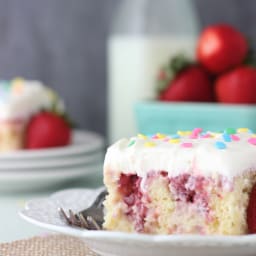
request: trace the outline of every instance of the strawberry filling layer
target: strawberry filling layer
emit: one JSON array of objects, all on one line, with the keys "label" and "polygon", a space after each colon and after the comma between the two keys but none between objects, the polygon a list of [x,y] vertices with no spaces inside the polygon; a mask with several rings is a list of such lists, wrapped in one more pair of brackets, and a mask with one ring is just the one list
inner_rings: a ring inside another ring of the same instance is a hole
[{"label": "strawberry filling layer", "polygon": [[169,179],[169,187],[176,202],[185,202],[189,204],[194,204],[201,213],[205,213],[207,218],[210,219],[208,215],[208,214],[210,210],[208,202],[209,202],[209,194],[206,188],[209,184],[210,180],[201,176],[197,176],[197,177],[189,175],[190,174],[183,174]]},{"label": "strawberry filling layer", "polygon": [[119,181],[119,190],[120,192],[123,196],[123,200],[126,205],[127,205],[127,209],[126,214],[130,220],[134,222],[135,230],[138,232],[143,232],[144,228],[144,220],[146,216],[147,212],[147,209],[142,200],[143,194],[140,188],[141,180],[141,178],[136,175],[128,175],[122,174]]},{"label": "strawberry filling layer", "polygon": [[[168,177],[167,172],[163,171],[159,172],[150,172],[145,179],[133,174],[121,174],[118,184],[118,188],[123,197],[123,201],[125,205],[125,213],[130,221],[132,221],[134,225],[134,229],[138,232],[144,232],[144,227],[147,215],[147,214],[153,210],[147,208],[151,200],[147,192],[147,189],[154,180],[154,179],[159,178],[166,180],[167,182],[170,193],[170,200],[174,200],[176,203],[176,209],[174,214],[180,214],[188,211],[193,212],[196,214],[200,214],[206,223],[212,221],[212,213],[209,205],[210,193],[210,188],[217,185],[212,179],[201,176],[194,176],[186,173],[175,177]],[[217,186],[218,187],[223,187],[221,180]]]}]

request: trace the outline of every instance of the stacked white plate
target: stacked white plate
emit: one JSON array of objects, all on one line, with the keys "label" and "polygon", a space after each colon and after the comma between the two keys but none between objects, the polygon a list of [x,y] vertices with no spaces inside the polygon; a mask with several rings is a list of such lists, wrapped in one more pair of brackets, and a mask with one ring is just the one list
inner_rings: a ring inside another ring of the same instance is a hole
[{"label": "stacked white plate", "polygon": [[68,146],[55,148],[35,150],[23,150],[7,153],[0,154],[0,191],[14,191],[28,189],[41,189],[87,176],[100,171],[102,167],[104,151],[104,141],[102,136],[93,132],[73,130],[72,143]]}]

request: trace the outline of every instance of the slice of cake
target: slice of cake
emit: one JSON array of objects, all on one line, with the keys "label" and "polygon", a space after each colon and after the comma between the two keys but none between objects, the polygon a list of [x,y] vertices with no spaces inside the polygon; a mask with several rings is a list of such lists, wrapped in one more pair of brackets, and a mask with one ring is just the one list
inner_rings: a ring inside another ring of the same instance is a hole
[{"label": "slice of cake", "polygon": [[256,208],[256,199],[252,201],[251,194],[256,196],[256,191],[252,193],[253,186],[256,182],[256,135],[246,128],[234,129],[227,129],[222,133],[204,132],[199,127],[191,131],[180,131],[173,135],[158,134],[151,136],[140,135],[129,139],[122,139],[110,147],[106,154],[104,165],[104,182],[109,193],[105,202],[106,213],[105,217],[104,228],[108,230],[113,230],[154,234],[213,234],[236,235],[256,232],[253,221]]},{"label": "slice of cake", "polygon": [[62,102],[55,99],[55,94],[47,87],[40,82],[39,81],[25,80],[21,78],[17,78],[9,81],[1,80],[0,83],[0,152],[10,151],[19,149],[23,148],[24,144],[24,137],[26,126],[31,117],[36,113],[44,109],[48,109],[52,108],[53,104],[58,102],[58,107],[62,108]]}]

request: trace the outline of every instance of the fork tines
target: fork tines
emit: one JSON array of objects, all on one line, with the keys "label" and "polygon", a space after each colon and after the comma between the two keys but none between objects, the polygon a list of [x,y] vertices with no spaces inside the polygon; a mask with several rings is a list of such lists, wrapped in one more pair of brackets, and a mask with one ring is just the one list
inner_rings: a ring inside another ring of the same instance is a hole
[{"label": "fork tines", "polygon": [[101,230],[101,228],[94,218],[91,216],[87,216],[85,217],[81,214],[76,214],[70,209],[68,210],[69,214],[69,217],[66,213],[63,209],[64,208],[59,208],[59,212],[62,217],[64,218],[68,225],[82,228],[90,230]]}]

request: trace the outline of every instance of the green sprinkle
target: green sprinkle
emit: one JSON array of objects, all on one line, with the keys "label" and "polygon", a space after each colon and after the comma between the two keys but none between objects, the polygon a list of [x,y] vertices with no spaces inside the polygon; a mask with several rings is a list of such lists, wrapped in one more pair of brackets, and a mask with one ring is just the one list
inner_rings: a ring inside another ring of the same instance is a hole
[{"label": "green sprinkle", "polygon": [[11,83],[8,81],[4,80],[3,79],[0,83],[3,89],[7,91],[9,91],[11,87]]},{"label": "green sprinkle", "polygon": [[129,147],[135,144],[136,140],[131,140],[128,145],[128,147]]},{"label": "green sprinkle", "polygon": [[232,128],[227,128],[225,131],[226,134],[236,134],[236,129]]}]

